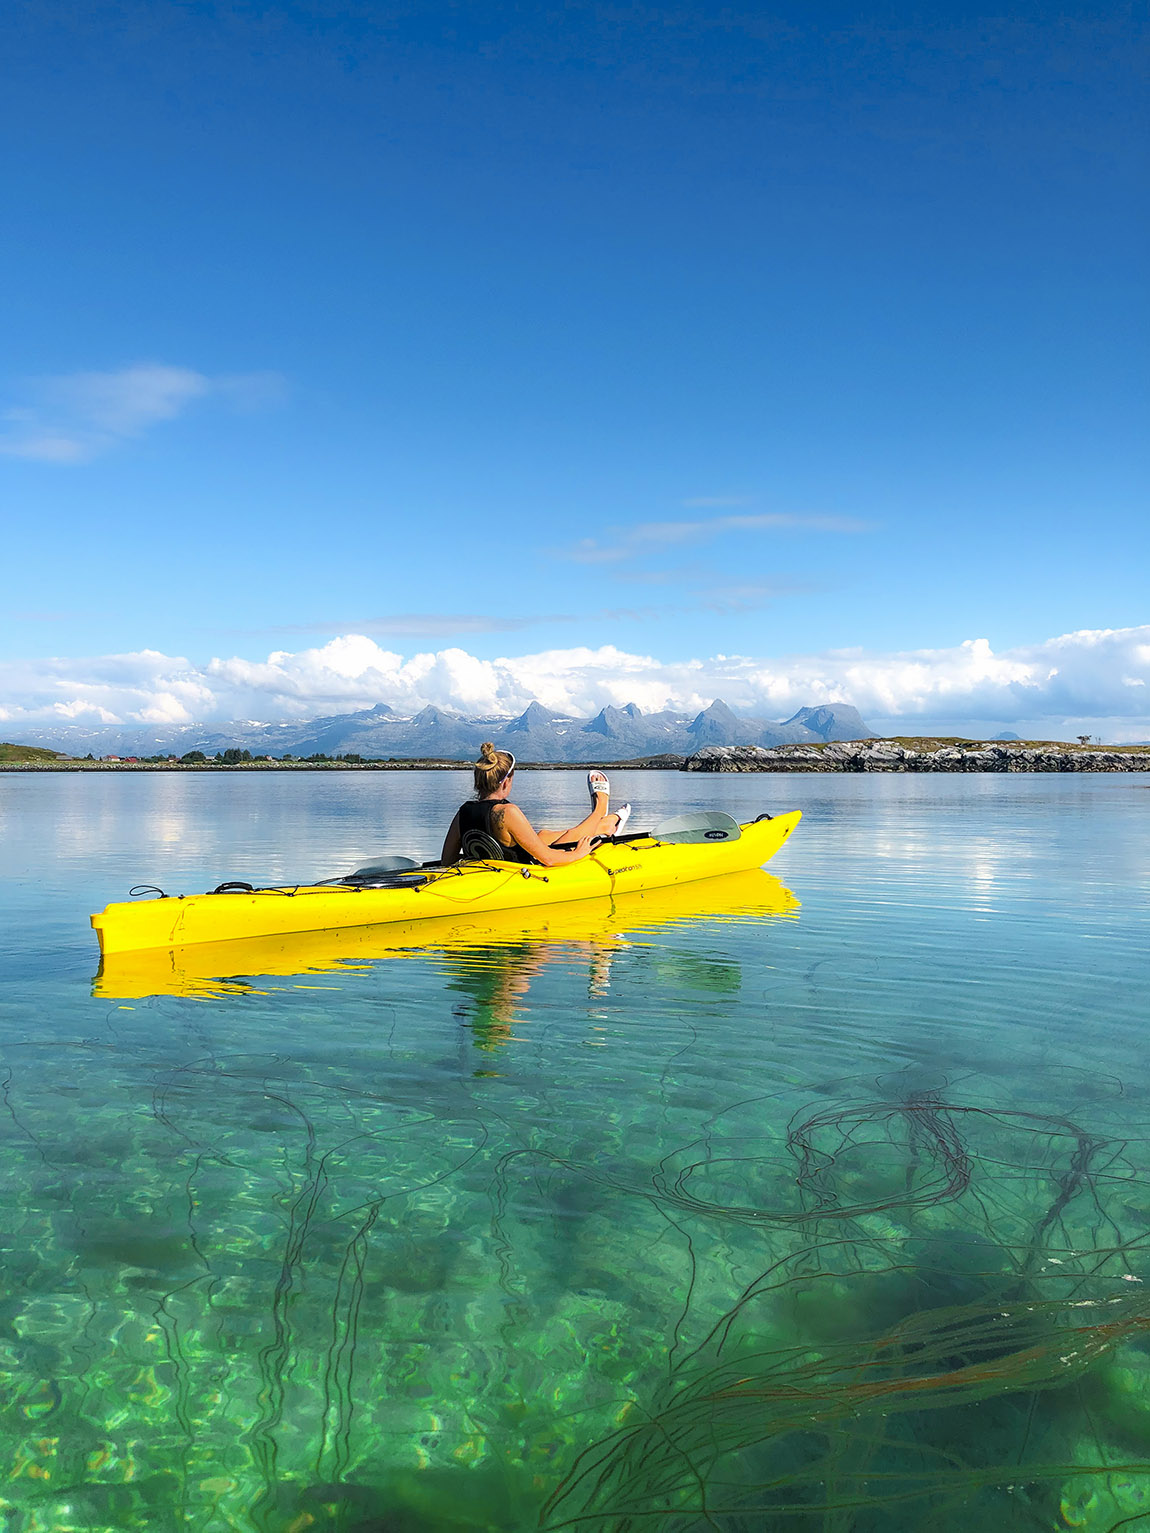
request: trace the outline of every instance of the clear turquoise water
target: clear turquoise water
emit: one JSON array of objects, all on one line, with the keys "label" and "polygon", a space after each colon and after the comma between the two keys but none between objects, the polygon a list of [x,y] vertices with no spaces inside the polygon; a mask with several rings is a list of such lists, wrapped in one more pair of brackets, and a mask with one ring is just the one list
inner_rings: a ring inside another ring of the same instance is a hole
[{"label": "clear turquoise water", "polygon": [[[190,892],[230,877],[272,881],[330,875],[389,850],[431,855],[465,781],[448,774],[107,775],[0,776],[0,1134],[0,1525],[9,1530],[236,1529],[276,1533],[555,1528],[900,1531],[1150,1527],[1150,1053],[1146,1041],[1150,781],[1143,777],[727,778],[615,774],[642,823],[684,807],[804,809],[805,821],[773,869],[802,903],[793,914],[681,920],[610,942],[517,939],[384,957],[340,972],[274,978],[216,998],[93,999],[96,947],[86,916],[139,881]],[[576,818],[583,774],[522,774],[517,799],[543,824]]]}]

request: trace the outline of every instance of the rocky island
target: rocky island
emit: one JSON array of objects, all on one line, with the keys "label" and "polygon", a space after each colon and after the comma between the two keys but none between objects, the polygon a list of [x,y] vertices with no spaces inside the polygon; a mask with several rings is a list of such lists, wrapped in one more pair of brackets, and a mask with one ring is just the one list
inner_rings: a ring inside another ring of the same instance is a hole
[{"label": "rocky island", "polygon": [[708,745],[686,758],[683,770],[694,772],[964,772],[1029,773],[1150,771],[1150,746],[1101,747],[1060,742],[983,742],[917,739],[873,739],[813,745],[799,744],[773,747]]}]

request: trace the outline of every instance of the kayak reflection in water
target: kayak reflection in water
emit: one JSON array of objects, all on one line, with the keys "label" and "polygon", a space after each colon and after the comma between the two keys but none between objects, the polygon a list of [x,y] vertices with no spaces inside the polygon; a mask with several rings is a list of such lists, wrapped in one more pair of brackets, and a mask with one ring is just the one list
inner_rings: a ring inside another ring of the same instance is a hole
[{"label": "kayak reflection in water", "polygon": [[514,755],[485,742],[473,767],[476,799],[463,804],[453,819],[444,842],[440,861],[453,865],[462,858],[488,858],[550,867],[581,860],[593,850],[596,843],[620,834],[631,813],[631,804],[623,804],[617,812],[609,812],[609,781],[600,770],[589,771],[587,780],[592,803],[591,813],[577,825],[562,831],[536,831],[521,810],[509,799],[516,764]]}]

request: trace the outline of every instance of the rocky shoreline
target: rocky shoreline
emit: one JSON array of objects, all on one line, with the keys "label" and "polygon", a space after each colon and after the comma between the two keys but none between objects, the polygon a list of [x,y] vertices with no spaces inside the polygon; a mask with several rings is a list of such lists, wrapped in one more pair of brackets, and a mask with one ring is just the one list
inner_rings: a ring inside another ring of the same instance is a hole
[{"label": "rocky shoreline", "polygon": [[1110,748],[993,743],[964,746],[942,743],[919,748],[892,739],[834,743],[821,747],[798,745],[768,748],[753,746],[706,746],[686,759],[683,770],[694,772],[955,772],[1034,773],[1150,771],[1150,748]]},{"label": "rocky shoreline", "polygon": [[369,762],[324,761],[318,762],[283,761],[277,760],[230,763],[211,761],[194,763],[113,761],[64,758],[49,762],[0,762],[0,772],[45,773],[72,772],[109,772],[132,773],[180,772],[191,773],[218,772],[225,773],[347,771],[462,770],[470,768],[471,763],[458,760],[421,759]]},{"label": "rocky shoreline", "polygon": [[[460,759],[420,758],[362,762],[330,761],[311,762],[273,760],[230,763],[212,761],[192,763],[173,761],[155,762],[95,760],[65,758],[53,761],[0,761],[0,773],[150,773],[167,772],[208,773],[301,772],[471,771],[473,761]],[[623,761],[604,761],[606,770],[682,770],[687,757],[665,754],[654,757]],[[520,770],[541,771],[587,771],[587,762],[538,762],[520,761]]]},{"label": "rocky shoreline", "polygon": [[[1084,747],[1055,743],[992,743],[910,742],[889,739],[831,743],[817,746],[794,744],[775,747],[710,745],[686,757],[671,753],[629,760],[603,761],[607,771],[664,770],[717,773],[750,772],[967,772],[1023,773],[1150,772],[1150,747]],[[470,761],[440,758],[418,758],[377,761],[282,761],[277,759],[246,762],[137,762],[65,758],[52,761],[0,761],[0,773],[107,772],[136,773],[165,772],[318,772],[470,771]],[[521,769],[535,771],[584,771],[587,763],[519,762]]]}]

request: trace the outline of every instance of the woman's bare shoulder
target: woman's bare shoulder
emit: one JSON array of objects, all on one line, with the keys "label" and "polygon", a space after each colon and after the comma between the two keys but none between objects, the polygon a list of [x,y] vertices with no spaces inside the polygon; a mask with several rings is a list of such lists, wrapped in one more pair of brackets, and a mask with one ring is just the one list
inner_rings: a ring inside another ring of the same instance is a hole
[{"label": "woman's bare shoulder", "polygon": [[510,801],[504,801],[493,813],[493,822],[500,827],[506,827],[509,831],[522,829],[531,830],[530,822],[520,808]]}]

